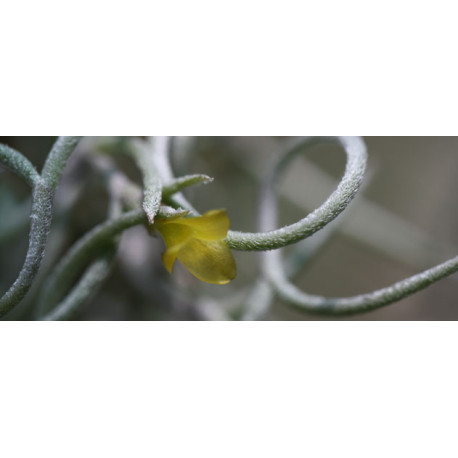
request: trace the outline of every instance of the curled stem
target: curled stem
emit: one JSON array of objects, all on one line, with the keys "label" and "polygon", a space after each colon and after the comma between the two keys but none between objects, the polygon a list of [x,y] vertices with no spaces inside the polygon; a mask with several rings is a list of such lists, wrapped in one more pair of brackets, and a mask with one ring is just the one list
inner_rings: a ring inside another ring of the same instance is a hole
[{"label": "curled stem", "polygon": [[[312,235],[332,221],[346,208],[358,192],[363,179],[367,161],[367,154],[364,142],[359,137],[305,137],[282,158],[266,181],[269,185],[264,186],[261,202],[261,230],[265,232],[251,233],[230,231],[227,238],[227,242],[230,247],[237,250],[256,251],[274,250],[295,243]],[[269,204],[276,199],[271,184],[275,183],[280,173],[293,156],[317,144],[325,142],[339,144],[344,148],[347,155],[347,163],[345,173],[337,189],[322,206],[298,222],[280,229],[276,229],[272,222],[276,222],[276,207]]]},{"label": "curled stem", "polygon": [[[281,250],[262,253],[262,265],[265,276],[273,286],[275,291],[283,301],[297,308],[312,312],[327,314],[346,314],[359,313],[375,309],[395,302],[423,289],[441,279],[458,271],[458,257],[448,261],[424,272],[401,281],[390,286],[370,293],[344,298],[334,298],[312,295],[302,291],[288,280],[286,270],[282,261]],[[353,157],[357,163],[351,164],[352,157],[349,149],[347,153],[349,160],[346,173],[337,190],[325,204],[307,218],[314,220],[317,216],[321,216],[314,225],[318,228],[324,222],[329,221],[329,217],[345,208],[357,189],[352,183],[355,176],[350,172],[353,166],[358,167],[358,156]],[[277,206],[276,197],[270,184],[266,182],[264,188],[260,219],[262,229],[267,230],[277,227]],[[278,164],[273,173],[274,178],[282,171],[288,158],[287,156]]]},{"label": "curled stem", "polygon": [[39,301],[38,308],[42,316],[46,314],[50,307],[57,303],[67,290],[78,273],[90,260],[96,254],[103,253],[112,246],[115,237],[131,227],[142,224],[147,224],[148,220],[143,210],[137,210],[126,213],[119,217],[111,219],[97,226],[80,239],[69,251],[65,257],[58,264],[46,283],[42,294]]},{"label": "curled stem", "polygon": [[[363,179],[367,161],[367,152],[364,142],[358,137],[304,137],[290,150],[286,154],[277,166],[273,175],[268,177],[267,182],[275,181],[289,160],[297,154],[320,143],[337,143],[343,147],[347,155],[347,164],[344,176],[338,188],[321,207],[300,221],[284,228],[256,233],[229,231],[226,241],[229,247],[236,250],[249,251],[261,251],[277,249],[295,243],[312,235],[333,220],[347,207],[358,191]],[[173,174],[171,170],[169,153],[168,149],[162,149],[160,156],[160,163],[158,169],[164,180],[172,180]],[[199,214],[188,201],[180,194],[163,199],[166,203],[176,208],[184,208],[194,215]],[[270,196],[262,195],[262,202],[269,200]],[[265,187],[265,193],[273,192],[269,187]]]},{"label": "curled stem", "polygon": [[76,147],[81,137],[77,136],[64,136],[58,138],[52,148],[43,167],[42,174],[42,178],[49,188],[53,191],[55,190],[60,180],[64,168],[71,154]]},{"label": "curled stem", "polygon": [[78,283],[61,303],[53,310],[41,319],[47,321],[53,321],[68,320],[74,317],[80,309],[97,291],[109,275],[116,250],[113,248],[95,261],[91,265],[86,271],[81,279]]},{"label": "curled stem", "polygon": [[[332,221],[347,207],[358,191],[363,179],[367,161],[367,153],[365,145],[360,137],[305,137],[299,139],[298,143],[286,153],[274,170],[273,174],[267,177],[266,183],[275,182],[279,175],[291,158],[300,153],[320,143],[335,143],[343,147],[347,155],[347,163],[344,176],[337,189],[322,206],[297,223],[275,230],[261,229],[265,232],[252,233],[233,231],[229,231],[226,241],[229,247],[236,250],[249,251],[261,251],[278,249],[300,241],[312,235]],[[164,180],[173,180],[168,149],[163,148],[159,155],[158,170]],[[164,199],[166,203],[176,208],[184,208],[194,215],[199,215],[193,207],[180,193]],[[272,199],[270,195],[274,191],[269,187],[265,185],[261,204]],[[267,213],[271,210],[267,208],[263,213],[263,217],[273,217]]]},{"label": "curled stem", "polygon": [[[87,301],[93,296],[106,280],[109,275],[119,246],[120,236],[116,236],[112,242],[108,244],[104,252],[87,268],[82,277],[78,282],[62,301],[56,305],[54,309],[41,319],[47,321],[66,320],[74,318],[81,310]],[[116,169],[110,161],[102,159],[94,162],[102,173],[110,194],[109,217],[114,218],[121,216],[127,183],[127,179]],[[43,316],[43,310],[38,309],[38,316]],[[51,304],[40,304],[44,307],[50,307]]]},{"label": "curled stem", "polygon": [[[316,257],[326,245],[329,240],[337,231],[340,225],[337,220],[327,226],[312,237],[304,241],[295,248],[286,259],[285,267],[287,278],[293,278],[299,274],[308,263]],[[256,282],[247,298],[241,319],[245,321],[250,321],[263,319],[267,314],[271,306],[275,296],[275,292],[273,287],[263,274]]]},{"label": "curled stem", "polygon": [[265,253],[265,274],[269,279],[280,298],[292,306],[306,311],[325,314],[353,314],[373,310],[394,303],[427,287],[441,279],[446,277],[458,271],[458,257],[457,257],[424,272],[401,281],[385,288],[369,293],[346,298],[331,298],[307,294],[288,281],[284,273],[279,252]]},{"label": "curled stem", "polygon": [[40,181],[40,176],[35,168],[29,160],[20,153],[7,145],[0,144],[0,163],[11,170],[16,174],[25,180],[28,185],[32,188]]},{"label": "curled stem", "polygon": [[0,318],[8,312],[17,304],[22,300],[30,288],[35,277],[38,272],[44,254],[47,238],[51,223],[53,194],[45,184],[40,180],[33,189],[33,199],[31,215],[31,224],[28,250],[24,264],[18,276],[13,284],[0,300]]},{"label": "curled stem", "polygon": [[40,267],[43,258],[49,231],[51,226],[54,192],[60,179],[62,172],[68,158],[76,146],[80,137],[59,137],[52,149],[44,166],[42,176],[38,175],[30,162],[17,152],[3,149],[4,154],[1,158],[6,158],[10,167],[26,179],[29,184],[33,185],[33,196],[31,216],[31,224],[29,238],[29,246],[24,264],[17,278],[13,284],[0,300],[0,317],[3,316],[22,300],[29,290]]}]

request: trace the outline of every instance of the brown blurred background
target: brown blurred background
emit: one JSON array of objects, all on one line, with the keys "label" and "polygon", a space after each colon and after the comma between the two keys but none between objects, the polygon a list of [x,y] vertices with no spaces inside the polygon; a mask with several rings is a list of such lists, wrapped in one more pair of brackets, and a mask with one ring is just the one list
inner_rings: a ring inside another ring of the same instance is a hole
[{"label": "brown blurred background", "polygon": [[[334,296],[350,296],[381,288],[455,256],[458,251],[458,220],[455,210],[458,169],[458,137],[365,137],[369,154],[368,176],[364,189],[338,223],[336,233],[297,279],[297,284],[311,293]],[[239,275],[229,287],[205,285],[195,280],[183,269],[178,268],[170,278],[162,267],[159,259],[163,248],[161,240],[149,237],[143,228],[135,228],[125,234],[117,262],[110,279],[81,315],[80,319],[222,319],[243,307],[244,299],[258,274],[258,256],[254,253],[236,253]],[[283,152],[292,138],[282,137],[176,137],[174,141],[174,167],[177,174],[205,173],[215,178],[215,183],[187,191],[187,196],[200,211],[216,208],[227,208],[234,229],[256,231],[256,212],[259,181],[269,163]],[[92,227],[105,219],[108,197],[99,177],[91,165],[91,148],[83,142],[68,166],[56,199],[56,214],[42,276],[71,244]],[[323,202],[336,185],[345,168],[345,154],[336,146],[321,146],[293,161],[279,186],[282,224],[294,222]],[[27,220],[24,216],[28,203],[28,188],[8,171],[0,171],[0,293],[4,292],[14,279],[24,259],[27,237]],[[454,320],[458,318],[458,276],[454,275],[405,300],[371,313],[339,319],[366,320]],[[41,167],[54,137],[1,137],[0,142],[9,144],[24,153],[37,167]],[[281,320],[331,319],[297,312],[276,301],[265,319]],[[11,314],[10,319],[32,319],[35,298],[40,282],[39,278],[36,288],[16,311]],[[130,162],[117,158],[115,163],[134,180],[140,182],[139,174]]]}]

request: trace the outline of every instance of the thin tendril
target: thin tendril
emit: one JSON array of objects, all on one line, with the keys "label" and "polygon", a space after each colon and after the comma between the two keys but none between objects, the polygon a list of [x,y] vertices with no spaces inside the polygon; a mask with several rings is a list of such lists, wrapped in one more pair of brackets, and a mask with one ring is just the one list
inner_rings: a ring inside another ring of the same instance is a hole
[{"label": "thin tendril", "polygon": [[[281,250],[263,253],[261,263],[266,278],[271,282],[275,291],[283,301],[299,309],[324,314],[347,314],[358,313],[375,309],[395,302],[423,289],[441,279],[458,271],[458,257],[448,261],[424,272],[401,281],[391,286],[369,293],[346,298],[332,298],[307,294],[302,291],[289,281],[282,261]],[[277,200],[270,184],[266,182],[263,194],[264,198],[261,207],[261,227],[265,230],[270,230],[277,226]],[[287,162],[292,157],[290,156],[283,159],[273,171],[273,176],[278,177]],[[335,194],[342,188],[342,181]],[[316,210],[313,215],[318,214]]]}]

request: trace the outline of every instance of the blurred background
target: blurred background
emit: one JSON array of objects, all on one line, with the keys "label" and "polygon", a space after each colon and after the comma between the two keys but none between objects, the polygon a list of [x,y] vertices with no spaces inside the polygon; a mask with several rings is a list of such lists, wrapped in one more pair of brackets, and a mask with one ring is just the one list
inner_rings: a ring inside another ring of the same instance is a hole
[{"label": "blurred background", "polygon": [[[458,218],[456,214],[458,163],[458,137],[364,137],[369,153],[369,168],[364,188],[346,212],[336,221],[333,233],[327,243],[309,262],[294,281],[309,293],[330,296],[352,296],[384,287],[456,256],[458,249]],[[137,227],[124,233],[120,249],[110,278],[77,318],[85,320],[160,320],[239,319],[246,315],[247,300],[259,275],[259,254],[236,252],[238,276],[229,286],[203,285],[178,264],[170,277],[161,264],[162,240],[149,235],[143,227]],[[216,178],[212,184],[190,189],[185,193],[200,212],[216,208],[226,208],[234,230],[255,231],[259,183],[269,165],[284,152],[293,139],[286,137],[175,137],[173,143],[173,163],[175,174],[203,173]],[[36,299],[43,281],[66,250],[87,231],[106,219],[109,197],[101,175],[99,158],[107,158],[130,179],[140,184],[142,178],[132,162],[117,151],[122,149],[123,139],[86,138],[80,145],[68,164],[56,197],[54,219],[43,267],[31,292],[6,319],[33,319]],[[336,187],[345,167],[345,153],[337,146],[319,146],[291,162],[279,185],[281,225],[295,222],[320,205]],[[261,318],[269,320],[458,320],[458,274],[437,283],[426,290],[397,303],[376,311],[345,318],[330,318],[299,312],[274,299]],[[23,263],[27,247],[28,215],[30,208],[30,193],[26,185],[7,170],[0,169],[0,294],[4,293],[15,279]],[[19,150],[40,169],[56,137],[0,137],[0,141]],[[100,147],[111,141],[110,148]],[[303,243],[312,243],[315,236]]]}]

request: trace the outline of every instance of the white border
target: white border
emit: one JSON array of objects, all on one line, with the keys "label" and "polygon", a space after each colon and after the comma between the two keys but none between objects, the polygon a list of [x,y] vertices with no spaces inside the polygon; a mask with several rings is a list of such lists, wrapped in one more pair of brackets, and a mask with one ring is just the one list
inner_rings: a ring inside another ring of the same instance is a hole
[{"label": "white border", "polygon": [[354,457],[456,456],[455,425],[457,375],[454,355],[457,343],[456,323],[319,323],[164,323],[0,323],[0,346],[2,350],[2,364],[0,426],[2,437],[0,448],[3,456],[10,458],[29,456],[66,457],[210,457]]},{"label": "white border", "polygon": [[431,7],[424,3],[405,1],[366,2],[361,0],[316,2],[288,0],[282,3],[253,0],[213,2],[209,0],[159,2],[136,0],[128,4],[101,0],[63,3],[49,0],[38,3],[22,0],[1,7],[2,23],[0,38],[2,49],[2,69],[0,73],[0,135],[288,135],[453,135],[456,131],[456,48],[454,3],[441,0]]}]

